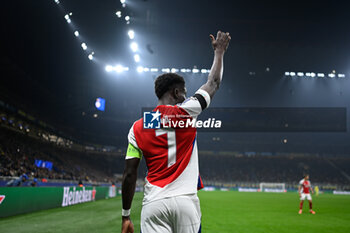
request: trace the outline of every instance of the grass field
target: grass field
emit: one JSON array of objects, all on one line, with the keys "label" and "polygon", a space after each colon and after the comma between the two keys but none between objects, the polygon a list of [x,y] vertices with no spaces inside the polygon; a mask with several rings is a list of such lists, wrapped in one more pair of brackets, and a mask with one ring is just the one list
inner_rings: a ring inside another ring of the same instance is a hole
[{"label": "grass field", "polygon": [[[202,217],[202,232],[208,232],[212,233],[217,232],[223,233],[238,232],[264,232],[289,233],[293,232],[318,233],[350,233],[350,196],[340,196],[329,194],[323,194],[318,197],[314,196],[314,209],[317,213],[314,215],[307,213],[308,207],[307,203],[304,204],[304,214],[298,216],[298,197],[296,193],[253,193],[223,192],[218,191],[214,192],[200,192],[199,195],[201,201]],[[64,208],[53,209],[1,219],[0,222],[0,233],[10,233],[33,232],[37,233],[62,232],[68,233],[89,232],[103,233],[116,232],[120,232],[121,222],[121,198],[119,197],[113,199],[96,201],[92,203],[86,203]],[[142,193],[136,193],[132,210],[132,218],[136,228],[135,232],[140,232],[139,223],[142,197]]]}]

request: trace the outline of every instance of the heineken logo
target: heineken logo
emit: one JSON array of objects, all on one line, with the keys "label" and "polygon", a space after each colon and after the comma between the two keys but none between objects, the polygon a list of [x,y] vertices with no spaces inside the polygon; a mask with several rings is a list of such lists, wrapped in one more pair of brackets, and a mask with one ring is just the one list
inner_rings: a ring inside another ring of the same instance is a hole
[{"label": "heineken logo", "polygon": [[5,197],[5,195],[0,195],[0,204],[4,201]]},{"label": "heineken logo", "polygon": [[91,189],[93,188],[86,189],[85,187],[77,189],[76,187],[64,187],[62,205],[62,207],[73,205],[77,204],[91,201],[95,200],[96,190],[95,188]]}]

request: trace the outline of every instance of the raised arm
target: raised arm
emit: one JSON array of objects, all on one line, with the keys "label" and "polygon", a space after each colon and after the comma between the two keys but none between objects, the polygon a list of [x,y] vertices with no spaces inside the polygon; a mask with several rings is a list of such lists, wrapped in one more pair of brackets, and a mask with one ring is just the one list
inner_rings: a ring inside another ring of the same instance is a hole
[{"label": "raised arm", "polygon": [[205,90],[210,95],[211,99],[212,99],[214,95],[219,88],[222,79],[223,71],[223,60],[224,54],[228,46],[231,39],[231,38],[228,32],[224,33],[225,32],[218,31],[216,39],[215,39],[213,35],[210,35],[211,40],[214,51],[214,60],[208,78],[207,82],[199,89],[201,89]]}]

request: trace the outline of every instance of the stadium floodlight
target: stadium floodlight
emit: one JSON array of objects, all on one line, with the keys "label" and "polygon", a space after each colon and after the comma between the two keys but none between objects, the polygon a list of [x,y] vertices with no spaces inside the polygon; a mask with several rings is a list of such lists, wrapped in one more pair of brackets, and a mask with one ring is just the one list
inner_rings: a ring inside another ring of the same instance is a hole
[{"label": "stadium floodlight", "polygon": [[125,4],[126,0],[120,0],[121,4]]},{"label": "stadium floodlight", "polygon": [[88,57],[89,60],[93,60],[93,54],[89,54]]},{"label": "stadium floodlight", "polygon": [[161,71],[165,73],[169,73],[170,71],[170,69],[168,68],[163,68]]},{"label": "stadium floodlight", "polygon": [[136,42],[132,42],[130,45],[130,47],[134,53],[135,52],[138,50],[138,44]]},{"label": "stadium floodlight", "polygon": [[173,68],[171,69],[171,73],[175,73],[179,71],[179,69]]},{"label": "stadium floodlight", "polygon": [[186,73],[186,68],[185,70],[184,68],[180,70],[182,73]]},{"label": "stadium floodlight", "polygon": [[59,4],[61,2],[58,0],[54,0],[56,4]]},{"label": "stadium floodlight", "polygon": [[71,12],[70,11],[69,16],[72,16],[74,14]]},{"label": "stadium floodlight", "polygon": [[312,75],[310,74],[312,73],[308,72],[304,74],[306,75],[304,76],[310,77]]},{"label": "stadium floodlight", "polygon": [[345,78],[345,74],[338,74],[338,78]]},{"label": "stadium floodlight", "polygon": [[323,73],[317,73],[317,77],[325,77],[325,74]]},{"label": "stadium floodlight", "polygon": [[299,72],[296,74],[300,77],[304,76],[304,73],[303,72]]},{"label": "stadium floodlight", "polygon": [[192,72],[192,70],[190,69],[186,69],[187,74],[188,73]]},{"label": "stadium floodlight", "polygon": [[120,18],[122,17],[122,12],[121,11],[117,11],[116,14],[117,17]]},{"label": "stadium floodlight", "polygon": [[328,77],[333,78],[335,77],[335,74],[334,73],[330,73],[329,75],[328,73]]},{"label": "stadium floodlight", "polygon": [[311,77],[315,77],[317,75],[313,72],[311,72],[310,75]]},{"label": "stadium floodlight", "polygon": [[140,58],[139,54],[135,54],[134,57],[135,62],[139,62],[140,60]]},{"label": "stadium floodlight", "polygon": [[67,14],[63,17],[67,20],[69,19],[69,15]]},{"label": "stadium floodlight", "polygon": [[290,76],[294,77],[296,74],[295,72],[290,72]]},{"label": "stadium floodlight", "polygon": [[87,48],[86,42],[85,44],[84,41],[81,45],[81,46],[83,49],[84,50],[88,49]]},{"label": "stadium floodlight", "polygon": [[128,16],[125,16],[125,20],[128,21],[130,20],[130,16],[126,15]]},{"label": "stadium floodlight", "polygon": [[138,66],[137,68],[137,72],[139,72],[139,73],[143,72],[143,67],[142,66]]},{"label": "stadium floodlight", "polygon": [[149,72],[151,70],[149,68],[145,67],[143,69],[144,72]]},{"label": "stadium floodlight", "polygon": [[290,74],[290,72],[285,72],[285,76],[289,76]]},{"label": "stadium floodlight", "polygon": [[158,72],[158,68],[151,68],[150,71],[153,72]]},{"label": "stadium floodlight", "polygon": [[123,70],[124,72],[124,70],[123,66],[119,65],[117,65],[115,66],[115,70],[117,73],[121,73]]},{"label": "stadium floodlight", "polygon": [[200,70],[195,68],[193,69],[192,70],[193,73],[198,73],[199,71]]},{"label": "stadium floodlight", "polygon": [[106,71],[109,72],[113,71],[113,67],[110,65],[106,65],[105,68]]},{"label": "stadium floodlight", "polygon": [[77,38],[79,36],[79,32],[77,31],[75,31],[74,34]]},{"label": "stadium floodlight", "polygon": [[207,69],[201,69],[201,73],[205,74],[206,72],[207,74]]},{"label": "stadium floodlight", "polygon": [[135,35],[134,31],[133,30],[129,30],[128,33],[128,35],[131,40],[134,39]]}]

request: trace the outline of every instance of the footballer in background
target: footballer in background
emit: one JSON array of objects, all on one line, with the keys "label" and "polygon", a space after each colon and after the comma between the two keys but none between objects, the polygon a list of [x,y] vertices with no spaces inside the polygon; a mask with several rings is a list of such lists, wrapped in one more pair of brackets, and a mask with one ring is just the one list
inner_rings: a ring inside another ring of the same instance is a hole
[{"label": "footballer in background", "polygon": [[299,183],[298,191],[300,199],[300,208],[298,213],[301,214],[302,214],[303,203],[304,203],[305,198],[308,200],[309,204],[309,211],[311,214],[315,214],[316,213],[312,208],[312,198],[310,193],[310,189],[313,195],[314,192],[313,189],[312,189],[310,180],[309,179],[309,175],[304,175],[304,179],[302,179]]}]

